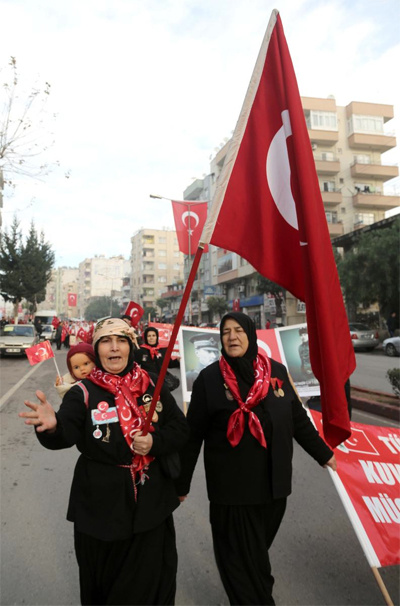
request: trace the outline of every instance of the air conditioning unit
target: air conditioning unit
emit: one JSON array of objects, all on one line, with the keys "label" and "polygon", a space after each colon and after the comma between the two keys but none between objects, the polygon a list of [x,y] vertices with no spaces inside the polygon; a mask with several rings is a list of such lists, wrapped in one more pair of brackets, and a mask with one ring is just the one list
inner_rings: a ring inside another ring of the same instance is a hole
[{"label": "air conditioning unit", "polygon": [[316,143],[312,143],[312,144],[311,146],[313,151],[317,149],[317,147],[318,147]]},{"label": "air conditioning unit", "polygon": [[245,291],[245,286],[243,285],[239,285],[238,288],[238,292],[240,293],[244,293]]}]

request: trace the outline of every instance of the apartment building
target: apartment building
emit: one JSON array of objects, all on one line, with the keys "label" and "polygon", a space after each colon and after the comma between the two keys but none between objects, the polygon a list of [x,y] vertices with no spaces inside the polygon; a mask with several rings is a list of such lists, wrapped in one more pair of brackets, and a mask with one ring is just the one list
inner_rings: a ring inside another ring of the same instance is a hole
[{"label": "apartment building", "polygon": [[130,268],[130,262],[121,255],[107,258],[103,255],[99,255],[92,258],[87,258],[79,264],[78,293],[78,300],[77,311],[79,316],[83,316],[86,308],[92,298],[103,296],[111,297],[118,300],[123,307],[123,300],[126,300],[126,296],[123,286],[125,277],[129,276]]},{"label": "apartment building", "polygon": [[150,307],[156,308],[156,302],[167,288],[167,285],[181,283],[183,279],[183,255],[179,250],[177,238],[175,230],[140,229],[131,239],[131,276],[130,283],[132,299],[140,304],[143,308]]},{"label": "apartment building", "polygon": [[302,97],[302,103],[312,147],[330,234],[335,237],[384,219],[386,212],[400,205],[400,195],[385,193],[384,184],[399,175],[398,166],[385,162],[384,153],[396,147],[396,139],[387,124],[394,116],[394,106],[364,102],[351,102],[346,107],[337,106],[334,98],[325,99]]},{"label": "apartment building", "polygon": [[46,287],[46,297],[44,301],[38,305],[38,311],[45,309],[55,309],[59,318],[71,318],[77,316],[77,309],[68,306],[68,293],[78,293],[78,284],[79,272],[78,268],[62,267],[52,270],[51,278]]}]

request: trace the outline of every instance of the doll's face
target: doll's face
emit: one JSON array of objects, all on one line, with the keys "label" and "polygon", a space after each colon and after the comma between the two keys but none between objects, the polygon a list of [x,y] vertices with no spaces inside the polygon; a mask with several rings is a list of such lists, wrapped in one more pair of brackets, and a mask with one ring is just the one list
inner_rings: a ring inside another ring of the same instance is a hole
[{"label": "doll's face", "polygon": [[88,376],[95,365],[86,354],[82,353],[75,353],[70,359],[72,373],[76,379],[81,380]]}]

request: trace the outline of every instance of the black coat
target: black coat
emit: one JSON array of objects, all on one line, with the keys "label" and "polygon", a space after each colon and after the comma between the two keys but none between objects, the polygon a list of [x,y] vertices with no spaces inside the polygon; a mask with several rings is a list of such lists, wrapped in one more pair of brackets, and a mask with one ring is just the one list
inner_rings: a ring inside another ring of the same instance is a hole
[{"label": "black coat", "polygon": [[237,402],[228,399],[218,361],[203,370],[195,381],[187,417],[192,436],[181,453],[182,473],[176,484],[179,496],[188,495],[192,476],[201,447],[204,440],[204,458],[208,495],[211,502],[230,505],[262,504],[275,499],[287,497],[291,492],[293,437],[322,466],[332,457],[333,453],[320,436],[309,419],[290,382],[285,366],[271,359],[271,377],[282,380],[283,397],[277,397],[271,384],[266,398],[251,410],[259,417],[267,443],[267,449],[263,448],[248,430],[247,420],[242,440],[233,448],[226,437],[229,417],[237,408]]},{"label": "black coat", "polygon": [[[148,372],[156,375],[160,375],[161,368],[167,349],[168,348],[159,348],[159,353],[158,357],[152,358],[151,355],[150,350],[145,347],[141,347],[135,350],[134,354],[135,360],[142,368]],[[180,364],[179,360],[174,360],[171,358],[168,365],[168,368],[179,368]]]},{"label": "black coat", "polygon": [[[109,423],[109,440],[105,441],[107,424],[96,425],[92,420],[92,413],[100,402],[107,402],[110,408],[115,406],[114,396],[85,378],[81,383],[88,391],[88,408],[85,403],[84,392],[78,383],[67,392],[57,413],[57,428],[55,433],[37,433],[37,437],[44,447],[54,450],[62,449],[75,445],[82,454],[77,461],[72,484],[67,515],[67,519],[74,522],[78,531],[106,541],[127,539],[134,533],[146,531],[159,525],[180,504],[172,480],[163,471],[159,460],[167,455],[180,450],[187,439],[189,432],[184,415],[167,389],[161,391],[162,411],[158,411],[158,421],[154,423],[153,445],[149,454],[157,458],[151,462],[147,472],[148,478],[143,485],[137,486],[137,502],[135,502],[133,483],[130,470],[120,465],[129,465],[132,460],[132,453],[122,433],[119,422]],[[101,430],[104,438],[96,439],[93,434],[98,426]],[[152,395],[154,387],[150,385],[146,393]]]}]

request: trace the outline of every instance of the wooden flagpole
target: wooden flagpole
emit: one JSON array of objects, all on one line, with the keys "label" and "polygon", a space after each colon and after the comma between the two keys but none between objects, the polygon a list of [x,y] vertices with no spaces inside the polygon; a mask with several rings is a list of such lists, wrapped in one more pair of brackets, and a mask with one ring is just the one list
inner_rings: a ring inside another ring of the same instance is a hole
[{"label": "wooden flagpole", "polygon": [[377,568],[378,567],[372,566],[371,568],[375,578],[382,593],[387,605],[390,606],[394,606],[394,604],[390,596],[381,576]]},{"label": "wooden flagpole", "polygon": [[153,396],[151,405],[149,410],[147,416],[143,430],[142,435],[147,435],[153,415],[160,393],[168,367],[179,329],[181,325],[184,313],[190,294],[201,258],[204,249],[204,245],[201,241],[196,252],[182,299],[174,325],[172,333],[164,359],[160,371]]}]

